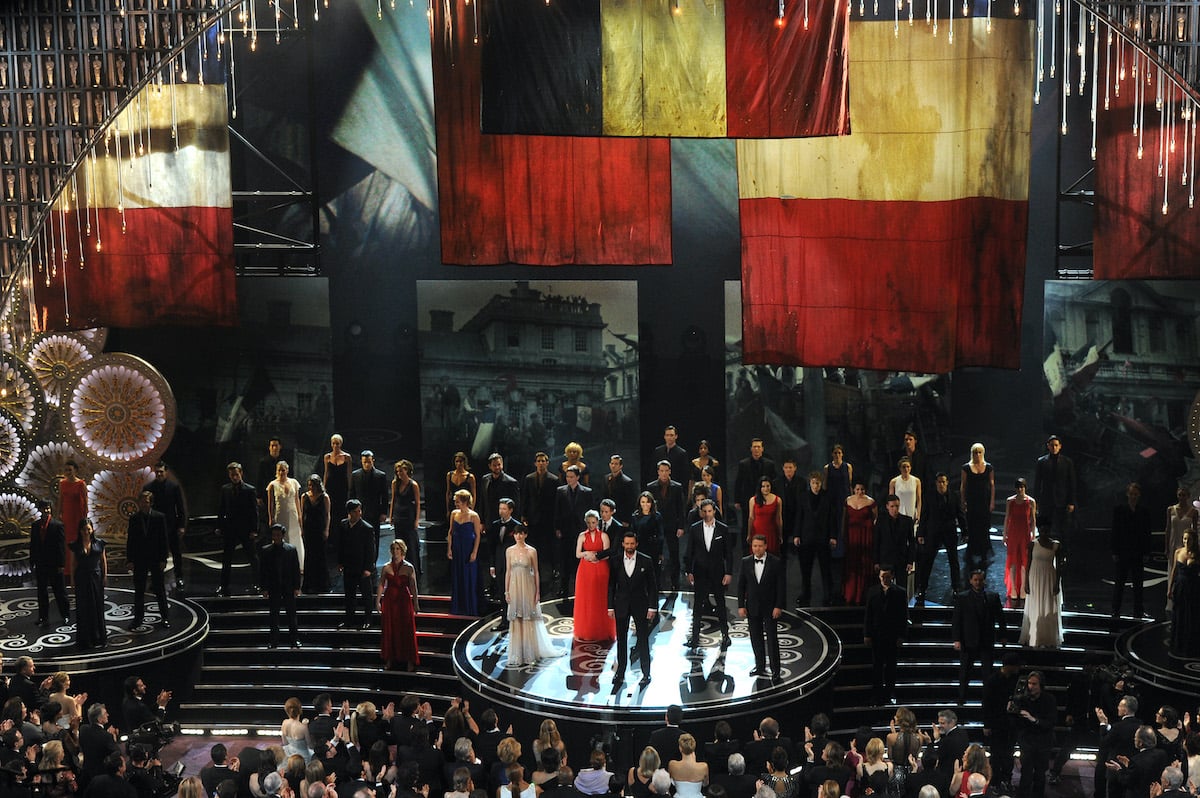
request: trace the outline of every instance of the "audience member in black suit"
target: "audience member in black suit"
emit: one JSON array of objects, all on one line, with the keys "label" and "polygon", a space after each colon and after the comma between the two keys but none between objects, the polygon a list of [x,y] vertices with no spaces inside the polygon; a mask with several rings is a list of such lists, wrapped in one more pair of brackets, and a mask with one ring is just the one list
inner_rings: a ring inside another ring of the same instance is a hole
[{"label": "audience member in black suit", "polygon": [[233,554],[236,547],[240,542],[250,566],[250,576],[253,592],[258,593],[257,576],[257,553],[253,544],[258,531],[258,496],[254,487],[243,481],[241,463],[231,462],[227,467],[229,482],[221,487],[215,532],[224,539],[221,584],[217,595],[228,595],[230,590]]},{"label": "audience member in black suit", "polygon": [[594,498],[592,489],[580,482],[581,469],[577,466],[567,466],[564,477],[566,483],[557,487],[554,508],[554,576],[561,598],[570,595],[576,569],[574,562],[575,545],[579,535],[586,527],[585,514],[593,508]]},{"label": "audience member in black suit", "polygon": [[29,552],[30,566],[34,573],[37,588],[38,610],[37,625],[44,626],[48,623],[49,594],[52,589],[56,604],[65,624],[69,623],[69,604],[66,594],[64,574],[66,552],[65,535],[62,523],[52,518],[51,503],[40,499],[36,505],[42,517],[31,525]]},{"label": "audience member in black suit", "polygon": [[1187,798],[1191,795],[1187,790],[1183,789],[1184,775],[1180,767],[1169,765],[1162,770],[1159,783],[1161,790],[1159,798]]},{"label": "audience member in black suit", "polygon": [[960,653],[960,677],[958,698],[961,705],[966,700],[966,692],[976,660],[980,663],[981,679],[987,680],[994,665],[994,650],[997,641],[1004,642],[1008,633],[1001,603],[997,593],[985,589],[986,576],[982,570],[974,570],[970,576],[968,589],[957,594],[952,616],[952,634],[954,649]]},{"label": "audience member in black suit", "polygon": [[874,700],[880,704],[895,698],[898,652],[907,632],[908,618],[907,595],[904,590],[894,583],[894,573],[890,564],[884,562],[880,567],[878,585],[871,588],[867,595],[863,630],[864,642],[871,648]]},{"label": "audience member in black suit", "polygon": [[915,532],[913,519],[899,513],[900,503],[897,495],[889,494],[885,500],[886,511],[877,517],[874,530],[874,562],[877,569],[881,563],[893,564],[897,574],[911,573],[914,569],[914,554]]},{"label": "audience member in black suit", "polygon": [[315,715],[308,724],[308,730],[314,751],[322,749],[325,743],[335,736],[335,730],[338,720],[332,713],[332,703],[331,696],[327,693],[320,693],[314,698],[313,705]]},{"label": "audience member in black suit", "polygon": [[[500,729],[498,717],[494,709],[488,708],[480,715],[480,731],[475,740],[475,751],[484,767],[484,774],[490,773],[492,768],[499,760],[497,750],[500,740],[512,733],[511,723],[506,731]],[[482,782],[479,786],[483,786]]]},{"label": "audience member in black suit", "polygon": [[1141,798],[1150,794],[1151,785],[1161,780],[1163,769],[1172,763],[1166,751],[1156,746],[1156,739],[1153,727],[1141,725],[1135,733],[1135,744],[1136,752],[1132,758],[1122,757],[1115,761],[1109,760],[1104,764],[1109,776],[1109,791],[1114,798],[1118,796],[1117,789],[1123,790],[1123,798]]},{"label": "audience member in black suit", "polygon": [[557,490],[561,483],[558,477],[548,471],[549,457],[545,452],[540,451],[535,454],[535,470],[527,475],[523,480],[519,504],[522,522],[529,531],[530,542],[537,550],[549,555],[550,550],[546,547],[553,539],[555,516],[555,505]]},{"label": "audience member in black suit", "polygon": [[275,524],[270,527],[272,543],[262,549],[260,557],[260,581],[264,597],[268,600],[270,623],[269,648],[277,647],[279,636],[279,618],[281,611],[285,612],[289,628],[289,640],[291,647],[298,648],[300,644],[298,631],[296,599],[299,595],[301,578],[299,558],[296,548],[284,540],[286,529],[280,524]]},{"label": "audience member in black suit", "polygon": [[637,508],[638,489],[633,480],[627,475],[623,473],[623,458],[618,454],[612,454],[609,463],[610,473],[605,480],[601,493],[603,499],[611,499],[615,505],[615,513],[618,518],[629,518]]},{"label": "audience member in black suit", "polygon": [[[777,622],[783,611],[786,600],[786,576],[782,561],[777,557],[768,553],[765,535],[755,535],[751,542],[751,555],[742,559],[738,583],[738,616],[746,618],[755,660],[755,667],[750,675],[780,677],[781,663]],[[757,772],[758,764],[751,771]],[[769,659],[770,670],[766,665]]]},{"label": "audience member in black suit", "polygon": [[180,483],[167,477],[168,467],[164,461],[159,461],[155,467],[155,478],[146,484],[142,489],[153,493],[153,508],[165,516],[168,533],[168,542],[172,560],[177,590],[183,590],[183,560],[181,544],[185,534],[188,517],[184,495]]},{"label": "audience member in black suit", "polygon": [[801,577],[801,589],[797,602],[798,607],[810,606],[812,597],[811,579],[814,559],[817,563],[822,582],[824,606],[831,606],[833,597],[831,562],[831,554],[837,543],[838,532],[834,524],[836,517],[828,492],[822,487],[822,475],[815,471],[808,474],[808,488],[799,492],[795,505],[794,528],[784,527],[784,536],[791,535],[793,545],[797,548]]},{"label": "audience member in black suit", "polygon": [[129,571],[133,573],[134,601],[134,617],[130,628],[135,629],[142,624],[144,612],[146,580],[149,576],[158,601],[161,626],[169,628],[169,606],[167,602],[165,586],[165,570],[169,547],[166,520],[163,514],[152,509],[153,495],[150,491],[142,491],[139,501],[139,511],[128,519],[126,547]]},{"label": "audience member in black suit", "polygon": [[[1116,711],[1117,717],[1116,722],[1110,724],[1107,714],[1102,708],[1097,713],[1102,732],[1096,761],[1104,765],[1107,773],[1107,762],[1118,762],[1122,759],[1131,760],[1137,753],[1135,742],[1136,733],[1141,724],[1137,717],[1138,700],[1135,696],[1127,695],[1118,702]],[[1095,792],[1096,798],[1105,798],[1108,794],[1108,778],[1102,778],[1098,766]],[[1123,798],[1118,790],[1113,793],[1113,798]]]},{"label": "audience member in black suit", "polygon": [[663,561],[665,579],[664,588],[668,582],[671,590],[677,590],[679,586],[679,574],[682,564],[679,557],[680,547],[680,538],[684,535],[687,510],[685,493],[683,485],[674,479],[670,463],[665,458],[657,463],[658,478],[646,485],[646,491],[653,496],[660,514],[666,553]]},{"label": "audience member in black suit", "polygon": [[729,756],[741,751],[741,744],[739,740],[733,737],[733,731],[728,721],[720,720],[714,726],[714,739],[703,744],[703,759],[709,764],[710,772],[715,775],[728,773],[727,766]]},{"label": "audience member in black suit", "polygon": [[734,548],[740,549],[739,541],[730,533],[727,525],[716,519],[716,504],[710,499],[704,499],[700,506],[701,519],[690,527],[685,568],[689,584],[693,586],[692,625],[687,645],[690,649],[699,646],[699,634],[703,616],[710,594],[714,600],[714,608],[721,634],[721,648],[725,650],[730,644],[725,596],[732,579]]},{"label": "audience member in black suit", "polygon": [[623,538],[624,553],[620,559],[610,563],[609,615],[616,620],[618,657],[616,673],[613,678],[613,693],[619,692],[624,679],[628,661],[628,632],[630,620],[634,623],[637,650],[642,673],[641,686],[647,685],[651,678],[651,664],[649,640],[650,623],[655,618],[658,608],[658,585],[654,566],[649,557],[637,551],[637,535],[631,530],[627,530]]},{"label": "audience member in black suit", "polygon": [[1112,516],[1111,537],[1111,550],[1114,567],[1114,580],[1112,606],[1114,624],[1120,614],[1126,580],[1132,582],[1134,615],[1140,617],[1144,615],[1143,591],[1144,559],[1151,549],[1151,516],[1149,510],[1140,503],[1141,489],[1137,482],[1128,484],[1126,492],[1127,501],[1114,507]]},{"label": "audience member in black suit", "polygon": [[83,756],[83,763],[79,775],[79,788],[86,789],[89,781],[103,773],[103,762],[110,753],[120,753],[114,733],[108,728],[109,718],[106,706],[100,702],[94,702],[88,708],[86,724],[80,727],[78,734],[79,748]]},{"label": "audience member in black suit", "polygon": [[363,519],[362,505],[357,499],[351,499],[346,502],[347,517],[340,522],[337,542],[339,571],[343,573],[345,604],[345,619],[338,625],[338,629],[353,628],[355,624],[355,600],[358,593],[364,616],[361,629],[369,629],[373,599],[370,581],[375,566],[374,547],[375,536],[372,526]]},{"label": "audience member in black suit", "polygon": [[140,798],[139,793],[132,783],[125,778],[127,771],[125,757],[117,751],[107,755],[102,764],[102,773],[91,780],[86,790],[86,798]]},{"label": "audience member in black suit", "polygon": [[754,738],[746,743],[743,748],[747,771],[755,774],[765,772],[767,763],[770,761],[773,750],[777,747],[783,748],[787,754],[789,762],[795,760],[795,750],[792,740],[788,737],[780,735],[780,728],[778,723],[774,718],[766,717],[760,723],[758,728],[754,733]]},{"label": "audience member in black suit", "polygon": [[933,729],[932,743],[927,746],[922,758],[923,768],[930,769],[937,768],[948,780],[953,777],[955,765],[959,764],[970,743],[966,729],[958,725],[957,715],[953,710],[944,709],[938,712],[938,720]]},{"label": "audience member in black suit", "polygon": [[682,756],[679,750],[678,742],[684,731],[680,725],[682,721],[682,706],[675,704],[670,704],[667,709],[665,715],[665,726],[657,729],[652,732],[649,739],[649,745],[655,749],[659,756],[661,764],[664,769],[669,761],[680,760]]},{"label": "audience member in black suit", "polygon": [[146,701],[147,688],[141,677],[132,674],[124,680],[123,686],[125,695],[122,704],[123,727],[128,733],[148,723],[166,720],[166,708],[172,697],[172,692],[165,689],[160,691],[153,706]]},{"label": "audience member in black suit", "polygon": [[917,552],[916,606],[923,606],[934,562],[940,549],[944,549],[947,555],[952,592],[957,592],[960,588],[961,579],[957,548],[961,530],[966,533],[966,516],[958,491],[950,489],[947,475],[940,471],[935,477],[935,492],[923,494],[921,523],[916,540]]},{"label": "audience member in black suit", "polygon": [[[710,777],[710,787],[709,796],[713,795],[713,788],[718,786],[723,787],[729,798],[752,798],[755,794],[759,775],[758,771],[748,772],[744,754],[733,752],[721,764],[725,772],[716,773]],[[714,765],[714,761],[709,760],[710,768]]]},{"label": "audience member in black suit", "polygon": [[671,474],[686,488],[692,468],[689,453],[682,447],[677,445],[678,437],[676,427],[669,425],[664,428],[663,437],[664,443],[656,447],[652,453],[652,458],[645,473],[650,473],[655,471],[659,462],[666,460],[671,467]]},{"label": "audience member in black suit", "polygon": [[761,438],[753,438],[750,444],[750,457],[742,459],[739,463],[734,485],[733,501],[738,517],[738,521],[744,528],[748,525],[747,512],[744,507],[758,492],[761,478],[765,477],[775,482],[779,477],[775,463],[764,455],[764,445]]}]

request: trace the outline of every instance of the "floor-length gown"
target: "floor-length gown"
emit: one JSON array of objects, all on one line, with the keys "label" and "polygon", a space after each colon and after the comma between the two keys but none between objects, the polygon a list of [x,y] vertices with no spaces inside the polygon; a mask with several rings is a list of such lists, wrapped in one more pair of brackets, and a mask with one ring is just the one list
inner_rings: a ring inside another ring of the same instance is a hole
[{"label": "floor-length gown", "polygon": [[415,483],[411,479],[404,490],[394,492],[392,515],[393,534],[395,538],[404,540],[407,546],[407,556],[417,573],[421,573],[419,536],[416,527],[417,508],[416,503]]},{"label": "floor-length gown", "polygon": [[779,554],[781,541],[779,525],[777,521],[776,512],[780,499],[777,495],[772,503],[759,505],[757,497],[750,500],[754,503],[754,514],[753,525],[747,539],[748,544],[755,535],[763,534],[766,538],[768,552],[777,555]]},{"label": "floor-length gown", "polygon": [[1057,546],[1049,547],[1034,543],[1032,557],[1027,577],[1026,598],[1019,639],[1019,644],[1033,647],[1060,648],[1063,640],[1062,619],[1062,590],[1054,591],[1058,580],[1055,564],[1055,553]]},{"label": "floor-length gown", "polygon": [[95,539],[87,550],[82,549],[82,541],[77,540],[72,546],[75,566],[74,585],[76,608],[76,642],[81,649],[88,649],[107,644],[107,630],[105,622],[105,604],[102,563],[105,545],[103,540]]},{"label": "floor-length gown", "polygon": [[314,502],[306,491],[302,498],[305,508],[302,526],[302,535],[304,543],[307,563],[303,575],[301,591],[307,594],[327,593],[331,590],[326,554],[325,532],[328,521],[328,511],[325,504],[326,494],[320,494]]},{"label": "floor-length gown", "polygon": [[297,499],[301,490],[298,481],[289,477],[286,482],[281,484],[278,479],[273,480],[269,485],[274,501],[274,523],[281,525],[286,529],[285,541],[296,548],[301,570],[305,570],[305,544],[299,516]]},{"label": "floor-length gown", "polygon": [[1010,497],[1007,502],[1006,521],[1007,552],[1005,566],[1005,583],[1008,596],[1021,597],[1023,593],[1027,593],[1026,586],[1022,584],[1020,575],[1028,560],[1034,525],[1034,502],[1028,497],[1021,499]]},{"label": "floor-length gown", "polygon": [[415,665],[420,663],[416,634],[416,613],[413,592],[412,574],[410,565],[399,573],[386,578],[381,604],[381,656],[385,663],[402,662]]},{"label": "floor-length gown", "polygon": [[833,528],[837,530],[838,544],[831,554],[835,559],[845,557],[846,543],[841,534],[843,527],[843,514],[847,508],[846,499],[851,495],[852,489],[850,482],[850,466],[847,462],[843,461],[840,467],[835,467],[830,463],[825,465],[826,475],[826,491],[832,504],[832,512],[834,516],[832,520]]},{"label": "floor-length gown", "polygon": [[453,558],[451,564],[452,595],[451,612],[460,615],[478,615],[478,604],[477,600],[478,588],[477,563],[470,560],[475,544],[476,533],[473,521],[459,522],[451,519],[452,536],[451,543]]},{"label": "floor-length gown", "polygon": [[[580,558],[577,571],[574,613],[574,637],[579,640],[596,641],[610,641],[616,638],[615,621],[607,615],[607,598],[610,568],[608,559],[592,562]],[[603,532],[584,532],[583,551],[598,552],[603,550]]]},{"label": "floor-length gown", "polygon": [[[348,499],[351,473],[351,459],[347,456],[346,460],[340,465],[327,460],[326,465],[329,476],[324,485],[326,491],[330,498],[330,505],[331,525],[347,517],[345,505]],[[375,518],[369,521],[374,522]]]},{"label": "floor-length gown", "polygon": [[536,598],[537,594],[534,566],[535,549],[528,546],[513,546],[508,549],[507,558],[509,640],[508,647],[508,665],[532,664],[545,657],[555,656],[558,652],[551,642]]},{"label": "floor-length gown", "polygon": [[1200,561],[1191,564],[1177,563],[1172,591],[1173,602],[1170,652],[1173,656],[1200,659]]},{"label": "floor-length gown", "polygon": [[873,501],[859,510],[847,505],[844,510],[847,515],[846,549],[844,563],[843,588],[843,597],[848,604],[860,605],[864,603],[866,589],[875,581],[873,570],[873,539],[874,529],[873,512],[877,503]]},{"label": "floor-length gown", "polygon": [[962,498],[965,505],[967,525],[967,557],[969,563],[990,557],[992,552],[990,537],[993,467],[986,463],[984,473],[975,474],[967,463],[962,468],[962,472],[965,476],[965,491]]},{"label": "floor-length gown", "polygon": [[65,571],[68,581],[73,580],[74,571],[72,546],[79,538],[79,526],[82,519],[88,517],[88,506],[87,481],[80,479],[73,481],[62,479],[59,483],[60,512],[59,516],[64,528],[66,547]]},{"label": "floor-length gown", "polygon": [[1168,510],[1168,523],[1165,531],[1166,539],[1165,549],[1168,560],[1168,575],[1167,610],[1170,611],[1173,606],[1172,587],[1177,563],[1174,557],[1175,553],[1183,544],[1183,533],[1193,529],[1192,518],[1188,511],[1190,507],[1185,506],[1183,514],[1178,512],[1177,506],[1170,506]]}]

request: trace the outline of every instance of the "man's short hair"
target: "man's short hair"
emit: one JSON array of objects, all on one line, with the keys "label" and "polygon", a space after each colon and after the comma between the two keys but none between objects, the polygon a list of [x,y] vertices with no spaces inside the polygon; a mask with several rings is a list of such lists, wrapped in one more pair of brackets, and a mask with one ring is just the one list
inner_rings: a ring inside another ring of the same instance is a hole
[{"label": "man's short hair", "polygon": [[459,737],[454,744],[453,748],[455,759],[459,761],[468,761],[472,758],[473,750],[473,746],[471,740],[467,737]]},{"label": "man's short hair", "polygon": [[224,743],[218,743],[208,750],[208,755],[211,756],[214,765],[224,765],[227,751]]},{"label": "man's short hair", "polygon": [[313,708],[318,714],[322,713],[332,705],[332,700],[329,693],[321,693],[316,695],[313,701]]},{"label": "man's short hair", "polygon": [[940,794],[937,788],[931,784],[926,784],[921,787],[918,794],[918,798],[940,798]]},{"label": "man's short hair", "polygon": [[938,712],[938,718],[944,720],[953,725],[957,725],[958,720],[955,712],[951,709],[943,709]]},{"label": "man's short hair", "polygon": [[607,507],[615,512],[616,508],[616,504],[614,500],[610,498],[606,498],[601,500],[600,507]]},{"label": "man's short hair", "polygon": [[681,706],[676,704],[670,704],[666,711],[666,719],[668,724],[678,726],[682,721],[683,710]]},{"label": "man's short hair", "polygon": [[1135,741],[1137,742],[1139,750],[1149,750],[1154,748],[1157,743],[1157,739],[1154,728],[1150,726],[1143,725],[1138,728],[1135,735]]},{"label": "man's short hair", "polygon": [[814,736],[821,737],[825,736],[828,732],[831,726],[830,718],[824,713],[816,713],[812,718],[809,725]]},{"label": "man's short hair", "polygon": [[226,471],[243,471],[242,463],[236,461],[232,461],[226,465]]},{"label": "man's short hair", "polygon": [[564,473],[569,474],[574,474],[577,476],[581,476],[581,469],[576,465],[571,465],[566,468]]},{"label": "man's short hair", "polygon": [[482,722],[484,730],[489,731],[497,726],[498,720],[497,714],[491,707],[483,711],[480,718]]},{"label": "man's short hair", "polygon": [[[325,792],[325,784],[322,782],[313,782],[308,785],[307,795],[303,798],[324,798]],[[234,794],[236,794],[236,784],[234,784]],[[233,784],[232,780],[230,783]]]},{"label": "man's short hair", "polygon": [[356,509],[361,509],[362,505],[361,501],[357,499],[348,499],[345,506],[348,514]]},{"label": "man's short hair", "polygon": [[768,716],[763,719],[759,725],[759,733],[764,738],[771,739],[779,736],[779,724],[775,719]]},{"label": "man's short hair", "polygon": [[739,753],[733,753],[728,756],[727,763],[727,770],[730,776],[739,776],[745,774],[745,759],[743,755]]},{"label": "man's short hair", "polygon": [[375,456],[372,450],[366,449],[363,449],[360,455],[360,459],[361,458],[369,457],[374,458]]},{"label": "man's short hair", "polygon": [[487,461],[489,464],[497,460],[503,460],[502,455],[497,452],[493,452],[488,456]]},{"label": "man's short hair", "polygon": [[672,780],[670,774],[664,769],[660,768],[655,770],[651,778],[651,788],[654,793],[658,795],[665,795],[669,794]]},{"label": "man's short hair", "polygon": [[1130,716],[1136,716],[1138,711],[1139,706],[1137,697],[1132,695],[1126,695],[1121,700],[1121,702],[1125,703],[1127,711]]},{"label": "man's short hair", "polygon": [[661,459],[656,464],[656,468],[660,467],[665,466],[670,470],[671,466],[670,462],[665,459]]},{"label": "man's short hair", "polygon": [[900,499],[896,494],[888,494],[884,500],[885,505],[890,503],[895,502],[899,503]]},{"label": "man's short hair", "polygon": [[701,509],[712,506],[715,510],[716,506],[715,502],[711,499],[707,499],[707,498],[700,502],[699,506]]},{"label": "man's short hair", "polygon": [[113,751],[106,756],[103,761],[103,768],[105,773],[112,776],[118,775],[124,762],[123,755],[118,751]]},{"label": "man's short hair", "polygon": [[623,463],[623,457],[619,454],[613,454],[609,457],[610,462],[614,460],[620,463]]},{"label": "man's short hair", "polygon": [[94,724],[98,723],[101,716],[106,710],[106,708],[104,704],[100,702],[94,702],[89,706],[87,715],[89,723]]}]

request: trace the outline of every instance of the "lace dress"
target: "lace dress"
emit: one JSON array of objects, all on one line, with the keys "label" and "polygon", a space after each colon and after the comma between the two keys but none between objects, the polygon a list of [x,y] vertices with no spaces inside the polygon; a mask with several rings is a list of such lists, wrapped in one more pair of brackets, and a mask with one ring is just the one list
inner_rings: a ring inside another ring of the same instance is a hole
[{"label": "lace dress", "polygon": [[305,547],[299,515],[297,498],[300,492],[300,486],[297,480],[289,477],[285,483],[281,484],[277,479],[272,481],[269,486],[274,502],[274,522],[283,526],[286,531],[285,540],[296,548],[301,570],[304,570]]},{"label": "lace dress", "polygon": [[549,637],[537,598],[537,572],[535,563],[536,551],[527,545],[514,545],[507,550],[506,559],[509,632],[508,665],[520,665],[536,663],[540,659],[558,654]]}]

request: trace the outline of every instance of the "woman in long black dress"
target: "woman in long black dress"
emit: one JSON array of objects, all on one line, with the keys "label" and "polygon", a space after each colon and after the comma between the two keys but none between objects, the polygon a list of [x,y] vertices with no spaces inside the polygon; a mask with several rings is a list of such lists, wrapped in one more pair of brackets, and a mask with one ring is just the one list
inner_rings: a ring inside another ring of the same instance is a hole
[{"label": "woman in long black dress", "polygon": [[[323,482],[330,499],[330,516],[333,523],[346,518],[346,503],[348,499],[352,472],[352,458],[343,449],[343,437],[339,434],[334,434],[330,440],[331,451],[323,456],[324,469]],[[378,519],[370,519],[373,524]]]},{"label": "woman in long black dress", "polygon": [[1184,532],[1184,543],[1174,554],[1175,574],[1172,586],[1173,603],[1170,652],[1173,656],[1200,659],[1200,536],[1189,530]]},{"label": "woman in long black dress", "polygon": [[992,553],[990,538],[991,516],[995,503],[994,467],[985,460],[985,450],[982,443],[973,443],[969,462],[962,466],[960,482],[960,496],[964,506],[967,523],[967,546],[966,559],[968,572],[974,567],[985,566]]},{"label": "woman in long black dress", "polygon": [[74,556],[74,583],[77,625],[76,642],[81,649],[104,647],[107,643],[107,631],[105,621],[105,608],[104,587],[107,575],[107,563],[104,541],[96,538],[92,523],[88,518],[80,521],[78,539],[71,545]]},{"label": "woman in long black dress", "polygon": [[301,526],[306,555],[301,588],[303,593],[310,594],[326,593],[330,591],[330,579],[326,555],[326,542],[329,536],[331,499],[325,491],[323,482],[317,474],[311,474],[307,481],[307,489],[301,498]]}]

